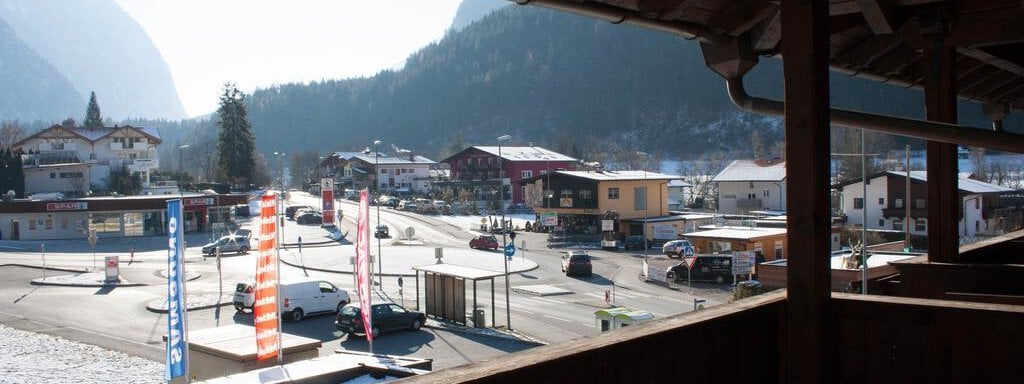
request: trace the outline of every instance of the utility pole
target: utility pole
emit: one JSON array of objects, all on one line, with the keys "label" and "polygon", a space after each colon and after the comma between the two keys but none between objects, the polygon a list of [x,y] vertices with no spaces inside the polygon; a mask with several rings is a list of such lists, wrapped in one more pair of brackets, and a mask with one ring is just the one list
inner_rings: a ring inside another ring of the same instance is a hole
[{"label": "utility pole", "polygon": [[[498,146],[498,151],[499,169],[498,174],[500,201],[502,216],[502,221],[499,227],[502,233],[503,251],[508,244],[506,235],[505,216],[503,169],[502,161],[501,146],[502,142],[511,139],[511,135],[502,135],[497,138]],[[507,323],[508,329],[512,331],[511,322],[509,296],[509,269],[508,264],[509,258],[503,255],[505,272],[505,291],[506,301]]]}]

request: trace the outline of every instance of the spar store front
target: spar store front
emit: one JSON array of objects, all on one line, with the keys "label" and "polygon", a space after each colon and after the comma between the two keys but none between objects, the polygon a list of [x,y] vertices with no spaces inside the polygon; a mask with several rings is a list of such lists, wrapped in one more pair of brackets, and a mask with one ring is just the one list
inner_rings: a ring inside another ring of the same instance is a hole
[{"label": "spar store front", "polygon": [[[147,236],[162,235],[166,226],[166,201],[174,196],[155,196],[99,197],[55,201],[19,200],[0,202],[0,240],[27,240],[82,239],[87,238],[90,231],[95,231],[100,238]],[[245,203],[245,195],[206,195],[195,194],[183,196],[185,211],[185,232],[204,232],[211,223],[233,222],[230,208],[236,204]]]}]

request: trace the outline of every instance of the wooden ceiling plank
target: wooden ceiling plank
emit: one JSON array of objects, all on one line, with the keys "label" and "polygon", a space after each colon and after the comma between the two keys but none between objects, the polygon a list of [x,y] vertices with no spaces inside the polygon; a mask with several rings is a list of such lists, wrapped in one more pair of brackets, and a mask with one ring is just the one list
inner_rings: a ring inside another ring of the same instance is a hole
[{"label": "wooden ceiling plank", "polygon": [[671,10],[677,9],[682,3],[686,2],[686,0],[641,0],[637,5],[638,11],[646,17],[654,19],[662,17],[661,15]]},{"label": "wooden ceiling plank", "polygon": [[746,32],[762,21],[774,15],[778,15],[779,6],[766,0],[758,0],[752,2],[750,6],[748,16],[738,24],[734,24],[734,27],[727,33],[732,36],[738,36]]},{"label": "wooden ceiling plank", "polygon": [[897,76],[905,69],[921,58],[921,53],[903,43],[889,53],[873,61],[870,67],[870,71],[877,74],[888,77]]},{"label": "wooden ceiling plank", "polygon": [[1024,42],[1024,4],[1009,8],[992,10],[956,16],[952,21],[950,34],[946,43],[958,47],[976,47],[1001,44]]},{"label": "wooden ceiling plank", "polygon": [[1010,76],[1001,76],[984,83],[980,86],[976,87],[975,96],[974,98],[986,100],[993,99],[989,96],[997,92],[1005,89],[1020,80],[1022,78]]},{"label": "wooden ceiling plank", "polygon": [[839,0],[831,3],[829,7],[829,16],[835,16],[849,14],[860,13],[860,8],[856,0]]},{"label": "wooden ceiling plank", "polygon": [[894,30],[892,21],[890,19],[890,11],[888,5],[881,0],[855,0],[864,19],[875,34],[891,34]]},{"label": "wooden ceiling plank", "polygon": [[680,0],[673,8],[669,7],[667,12],[663,12],[661,16],[661,20],[676,20],[680,18],[685,12],[689,8],[699,1],[697,0]]},{"label": "wooden ceiling plank", "polygon": [[1005,73],[993,67],[988,67],[988,69],[984,71],[978,71],[975,75],[967,77],[962,84],[958,84],[958,93],[970,93],[983,84],[994,81],[998,81]]},{"label": "wooden ceiling plank", "polygon": [[869,66],[875,60],[883,56],[902,44],[902,37],[896,34],[890,34],[886,35],[874,35],[837,56],[836,60],[852,68],[861,68]]},{"label": "wooden ceiling plank", "polygon": [[982,50],[974,48],[959,47],[957,51],[961,54],[965,55],[994,66],[1019,76],[1024,77],[1024,68],[1014,63],[997,57]]},{"label": "wooden ceiling plank", "polygon": [[1024,80],[1015,86],[1008,89],[992,96],[998,100],[1003,100],[1009,98],[1007,97],[1018,91],[1024,90]]},{"label": "wooden ceiling plank", "polygon": [[751,44],[755,52],[770,51],[776,48],[781,38],[781,13],[776,10],[773,14],[760,23],[759,27],[751,31]]}]

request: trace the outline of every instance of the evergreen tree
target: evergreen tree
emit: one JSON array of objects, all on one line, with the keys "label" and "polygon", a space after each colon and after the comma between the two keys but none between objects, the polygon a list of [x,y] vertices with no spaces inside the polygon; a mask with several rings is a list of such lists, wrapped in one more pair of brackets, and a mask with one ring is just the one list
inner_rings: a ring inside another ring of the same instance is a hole
[{"label": "evergreen tree", "polygon": [[9,191],[14,190],[16,197],[24,197],[24,177],[23,164],[20,157],[22,151],[12,151],[9,147],[0,151],[0,194],[5,194]]},{"label": "evergreen tree", "polygon": [[220,129],[218,141],[218,150],[219,154],[218,163],[221,173],[227,177],[229,182],[235,185],[247,186],[252,183],[255,175],[255,139],[252,133],[245,104],[245,95],[234,84],[226,83],[220,99],[220,105],[217,111],[218,117],[217,125]]},{"label": "evergreen tree", "polygon": [[90,99],[88,104],[86,116],[84,122],[85,127],[93,128],[104,127],[100,110],[98,103],[96,99],[95,92],[91,92]]},{"label": "evergreen tree", "polygon": [[142,183],[141,176],[137,173],[130,172],[125,165],[121,167],[121,168],[112,172],[109,177],[108,189],[123,195],[136,195],[140,193],[142,189]]}]

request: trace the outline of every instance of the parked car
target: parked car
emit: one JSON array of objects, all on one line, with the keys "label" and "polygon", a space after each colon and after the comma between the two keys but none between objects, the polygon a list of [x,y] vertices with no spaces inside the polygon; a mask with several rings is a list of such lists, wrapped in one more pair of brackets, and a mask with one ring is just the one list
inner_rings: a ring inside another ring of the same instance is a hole
[{"label": "parked car", "polygon": [[405,200],[403,200],[398,203],[398,205],[395,209],[406,211],[417,211],[418,207],[416,204],[411,201]]},{"label": "parked car", "polygon": [[374,237],[377,238],[390,238],[389,231],[389,227],[386,225],[382,224],[377,226],[374,233]]},{"label": "parked car", "polygon": [[285,208],[285,214],[288,219],[293,220],[297,212],[302,209],[307,209],[312,210],[313,208],[309,206],[303,205],[296,205],[290,206]]},{"label": "parked car", "polygon": [[[383,332],[407,329],[416,331],[427,321],[424,313],[409,310],[395,303],[387,301],[371,303],[372,313],[371,317],[372,325],[371,331],[375,339]],[[365,334],[364,328],[358,304],[349,304],[342,308],[338,313],[336,321],[336,328],[347,334]]]},{"label": "parked car", "polygon": [[500,245],[497,241],[495,236],[491,235],[480,235],[470,240],[469,244],[470,248],[477,249],[488,249],[496,250],[500,248]]},{"label": "parked car", "polygon": [[681,239],[683,240],[672,240],[665,243],[662,247],[662,252],[669,257],[674,257],[691,256],[695,254],[695,250],[689,240]]},{"label": "parked car", "polygon": [[246,254],[251,248],[249,236],[245,235],[227,235],[211,243],[207,244],[202,247],[202,253],[205,254],[214,255],[219,247],[221,254],[233,252],[240,254]]},{"label": "parked car", "polygon": [[645,245],[645,240],[643,236],[626,236],[624,243],[624,250],[643,250]]},{"label": "parked car", "polygon": [[668,268],[666,276],[670,281],[681,282],[687,282],[688,274],[691,281],[710,281],[721,284],[732,278],[732,256],[709,256],[697,256],[694,260],[694,266],[688,270],[685,261]]},{"label": "parked car", "polygon": [[390,196],[381,196],[376,199],[376,204],[381,206],[392,207],[392,208],[396,207],[399,201],[398,197]]},{"label": "parked car", "polygon": [[561,260],[562,271],[568,276],[592,276],[592,266],[589,254],[584,251],[568,251],[562,255],[562,262]]},{"label": "parked car", "polygon": [[303,224],[318,225],[323,223],[323,218],[319,213],[313,212],[304,212],[297,216],[295,220],[298,224]]},{"label": "parked car", "polygon": [[[280,281],[280,312],[283,319],[297,322],[302,320],[307,314],[340,312],[350,301],[348,292],[327,281],[304,278],[291,278]],[[255,288],[253,284],[247,283],[238,283],[233,298],[233,304],[237,312],[241,312],[245,309],[252,309],[255,298]]]}]

